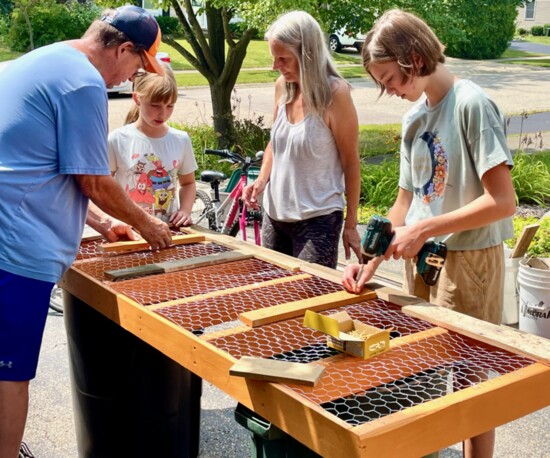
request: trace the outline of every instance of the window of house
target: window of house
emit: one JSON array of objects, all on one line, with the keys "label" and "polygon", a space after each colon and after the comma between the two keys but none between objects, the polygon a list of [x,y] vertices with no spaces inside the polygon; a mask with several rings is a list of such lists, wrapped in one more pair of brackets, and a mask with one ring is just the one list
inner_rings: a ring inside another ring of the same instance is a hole
[{"label": "window of house", "polygon": [[535,18],[535,0],[530,0],[532,1],[527,1],[525,4],[525,19],[528,20],[534,20]]}]

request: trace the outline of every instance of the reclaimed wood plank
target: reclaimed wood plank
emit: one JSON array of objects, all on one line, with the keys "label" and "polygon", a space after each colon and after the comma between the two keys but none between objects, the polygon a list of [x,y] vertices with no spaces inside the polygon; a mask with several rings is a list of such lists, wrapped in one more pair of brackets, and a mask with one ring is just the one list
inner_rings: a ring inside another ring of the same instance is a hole
[{"label": "reclaimed wood plank", "polygon": [[538,229],[541,224],[535,223],[536,224],[527,225],[524,227],[509,257],[512,258],[523,257],[527,251],[532,240]]},{"label": "reclaimed wood plank", "polygon": [[365,290],[359,294],[355,294],[345,291],[341,291],[301,300],[277,305],[243,313],[239,315],[240,320],[248,326],[255,327],[300,316],[304,315],[306,310],[320,311],[334,308],[367,300],[372,299],[377,297],[375,292],[369,290]]},{"label": "reclaimed wood plank", "polygon": [[141,266],[107,271],[104,272],[106,278],[113,280],[119,280],[132,277],[173,272],[214,265],[246,259],[254,257],[250,254],[234,251],[224,252],[184,259],[169,261]]},{"label": "reclaimed wood plank", "polygon": [[263,358],[244,356],[230,368],[230,375],[243,377],[258,380],[282,383],[288,383],[309,386],[315,386],[319,380],[326,367],[315,364],[307,364],[276,360],[271,360]]},{"label": "reclaimed wood plank", "polygon": [[[151,246],[144,240],[139,240],[137,241],[124,241],[108,243],[103,244],[98,247],[99,251],[105,253],[125,253],[149,250]],[[205,241],[206,237],[205,235],[197,234],[187,234],[183,235],[177,235],[172,237],[172,244],[176,245],[196,243]]]},{"label": "reclaimed wood plank", "polygon": [[430,322],[439,326],[459,333],[502,349],[529,357],[550,366],[550,340],[505,326],[488,323],[451,310],[446,308],[426,303],[404,307],[403,312],[407,314]]}]

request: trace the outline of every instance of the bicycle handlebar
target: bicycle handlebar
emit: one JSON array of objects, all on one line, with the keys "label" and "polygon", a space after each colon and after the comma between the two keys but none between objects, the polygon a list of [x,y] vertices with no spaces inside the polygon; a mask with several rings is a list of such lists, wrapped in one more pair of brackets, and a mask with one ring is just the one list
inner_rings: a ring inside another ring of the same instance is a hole
[{"label": "bicycle handlebar", "polygon": [[206,148],[204,151],[205,154],[208,154],[220,156],[222,159],[226,159],[230,160],[233,164],[243,164],[256,165],[262,162],[262,155],[260,155],[259,159],[253,159],[249,157],[245,157],[240,154],[235,152],[231,152],[230,150],[226,149],[219,150]]}]

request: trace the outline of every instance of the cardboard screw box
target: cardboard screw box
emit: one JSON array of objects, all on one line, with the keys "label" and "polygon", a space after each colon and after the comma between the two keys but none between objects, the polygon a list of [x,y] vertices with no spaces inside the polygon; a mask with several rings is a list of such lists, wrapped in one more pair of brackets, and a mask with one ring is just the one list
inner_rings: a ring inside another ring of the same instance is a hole
[{"label": "cardboard screw box", "polygon": [[346,311],[340,312],[327,316],[308,310],[307,310],[304,317],[304,326],[321,332],[327,334],[327,345],[337,350],[365,359],[375,356],[389,350],[389,341],[390,333],[393,328],[387,329],[380,329],[352,319]]}]

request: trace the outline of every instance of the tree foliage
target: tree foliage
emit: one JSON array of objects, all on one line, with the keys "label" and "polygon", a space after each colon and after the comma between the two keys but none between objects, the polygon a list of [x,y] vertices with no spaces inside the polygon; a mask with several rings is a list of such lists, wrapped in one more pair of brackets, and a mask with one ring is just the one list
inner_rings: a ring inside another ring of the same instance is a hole
[{"label": "tree foliage", "polygon": [[523,4],[525,0],[479,0],[475,1],[467,0],[426,0],[421,2],[413,0],[405,0],[400,3],[402,7],[421,16],[433,29],[439,38],[446,46],[446,56],[473,59],[491,59],[500,57],[507,48],[515,33],[515,23],[517,16],[517,8]]},{"label": "tree foliage", "polygon": [[[345,28],[351,32],[367,32],[384,10],[397,7],[406,9],[424,18],[447,47],[447,54],[455,57],[478,58],[492,58],[500,56],[513,36],[516,8],[525,0],[308,0],[206,0],[202,8],[193,7],[191,0],[159,0],[158,4],[165,9],[171,6],[178,19],[189,47],[183,47],[169,31],[164,30],[163,40],[179,53],[205,77],[210,87],[213,110],[213,125],[220,138],[220,146],[233,146],[235,139],[234,121],[231,109],[231,92],[241,69],[248,45],[253,36],[264,33],[271,22],[282,13],[292,10],[305,10],[317,18],[325,31]],[[239,36],[235,36],[231,22],[234,17],[240,17]],[[205,13],[208,27],[203,31],[197,17]],[[125,4],[125,0],[110,0],[109,6]],[[106,0],[97,3],[107,4]]]},{"label": "tree foliage", "polygon": [[59,41],[70,39],[79,38],[85,31],[98,14],[97,8],[90,4],[82,4],[75,2],[64,4],[59,3],[54,0],[14,0],[11,14],[7,40],[10,50],[24,52]]}]

